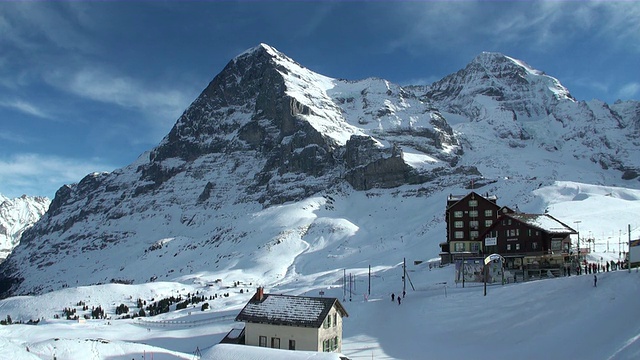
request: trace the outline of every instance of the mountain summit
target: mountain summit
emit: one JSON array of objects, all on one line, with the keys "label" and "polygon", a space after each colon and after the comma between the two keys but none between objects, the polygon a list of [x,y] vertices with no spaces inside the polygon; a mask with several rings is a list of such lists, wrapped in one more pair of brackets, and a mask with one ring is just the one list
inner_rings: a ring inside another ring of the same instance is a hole
[{"label": "mountain summit", "polygon": [[[521,183],[523,193],[556,179],[591,179],[594,173],[612,183],[633,180],[638,165],[635,102],[612,105],[576,102],[558,81],[517,60],[498,54],[482,53],[464,69],[428,87],[402,87],[378,78],[350,81],[334,79],[309,70],[268,45],[261,44],[233,58],[190,105],[158,146],[141,155],[133,164],[109,173],[91,173],[76,184],[61,186],[44,217],[23,235],[21,243],[0,267],[5,294],[39,293],[75,284],[148,282],[160,279],[190,279],[190,274],[241,271],[244,275],[267,270],[277,282],[285,274],[302,270],[320,254],[343,263],[362,261],[356,248],[370,245],[379,225],[394,219],[387,214],[399,211],[404,200],[424,204],[424,196],[463,188],[474,179],[476,184],[498,184],[503,178],[538,179]],[[384,202],[386,216],[355,219],[345,216],[351,197],[367,196],[372,199],[383,194],[397,197],[398,204]],[[434,219],[404,233],[416,241],[431,241],[434,256],[444,236],[441,222]],[[256,218],[274,217],[260,230],[246,226]],[[278,216],[274,209],[295,208],[286,216]],[[527,166],[514,166],[514,160]],[[382,238],[375,246],[384,246]]]},{"label": "mountain summit", "polygon": [[[567,89],[556,79],[545,74],[541,71],[534,69],[522,61],[497,53],[483,52],[463,69],[454,74],[449,75],[430,86],[426,92],[426,96],[438,104],[441,110],[453,111],[457,110],[469,117],[478,117],[485,101],[490,99],[500,104],[501,109],[508,112],[515,118],[535,119],[546,116],[551,112],[551,107],[562,101],[575,101]],[[495,114],[487,114],[488,118]]]}]

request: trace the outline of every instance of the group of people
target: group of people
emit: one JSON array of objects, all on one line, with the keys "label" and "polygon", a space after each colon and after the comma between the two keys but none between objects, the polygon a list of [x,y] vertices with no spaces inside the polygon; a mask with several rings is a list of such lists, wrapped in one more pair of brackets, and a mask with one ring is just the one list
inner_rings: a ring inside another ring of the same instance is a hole
[{"label": "group of people", "polygon": [[[615,271],[623,268],[624,264],[623,262],[619,261],[616,262],[612,260],[609,262],[605,262],[601,264],[597,263],[587,263],[585,259],[582,265],[578,266],[574,269],[577,275],[588,274],[595,274],[600,272],[604,272]],[[564,276],[571,276],[572,269],[570,265],[566,265],[564,268]]]},{"label": "group of people", "polygon": [[399,293],[397,297],[396,297],[395,293],[392,293],[391,296],[391,301],[394,302],[397,298],[398,305],[401,305],[402,298],[404,298],[406,295],[406,291],[403,290],[402,293],[402,297],[401,297]]}]

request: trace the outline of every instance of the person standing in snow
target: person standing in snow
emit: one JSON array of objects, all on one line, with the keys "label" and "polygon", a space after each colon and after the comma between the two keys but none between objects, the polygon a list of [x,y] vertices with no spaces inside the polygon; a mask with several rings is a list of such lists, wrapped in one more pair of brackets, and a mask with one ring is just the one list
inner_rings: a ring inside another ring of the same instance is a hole
[{"label": "person standing in snow", "polygon": [[401,297],[399,296],[397,297],[398,305],[401,305]]},{"label": "person standing in snow", "polygon": [[597,287],[597,275],[594,274],[594,287]]},{"label": "person standing in snow", "polygon": [[392,302],[394,302],[395,298],[395,294],[393,293],[392,292],[391,297]]}]

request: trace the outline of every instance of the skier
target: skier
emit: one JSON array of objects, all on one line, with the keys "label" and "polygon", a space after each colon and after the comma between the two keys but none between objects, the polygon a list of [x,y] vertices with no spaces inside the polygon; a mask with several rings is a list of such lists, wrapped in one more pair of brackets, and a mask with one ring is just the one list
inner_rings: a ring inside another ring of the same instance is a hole
[{"label": "skier", "polygon": [[597,275],[594,274],[594,287],[597,287]]},{"label": "skier", "polygon": [[391,297],[392,302],[394,302],[395,298],[395,294],[393,293],[392,292]]},{"label": "skier", "polygon": [[399,296],[397,297],[398,305],[401,305],[401,297]]}]

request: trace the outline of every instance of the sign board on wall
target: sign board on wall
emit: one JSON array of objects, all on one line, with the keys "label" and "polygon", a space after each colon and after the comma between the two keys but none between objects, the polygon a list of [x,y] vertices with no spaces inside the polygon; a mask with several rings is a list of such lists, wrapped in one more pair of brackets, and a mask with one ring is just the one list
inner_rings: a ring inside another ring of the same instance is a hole
[{"label": "sign board on wall", "polygon": [[485,240],[485,246],[496,246],[497,244],[497,237],[486,237]]}]

